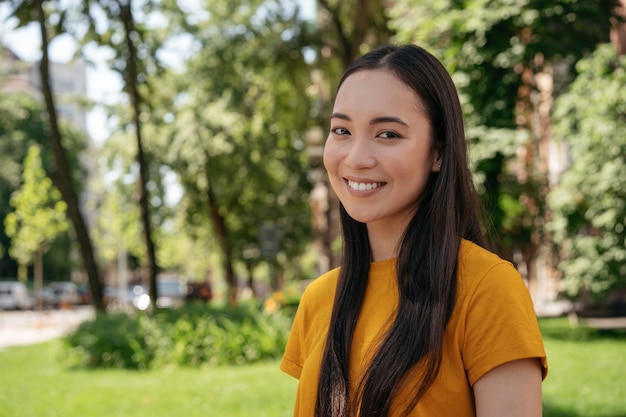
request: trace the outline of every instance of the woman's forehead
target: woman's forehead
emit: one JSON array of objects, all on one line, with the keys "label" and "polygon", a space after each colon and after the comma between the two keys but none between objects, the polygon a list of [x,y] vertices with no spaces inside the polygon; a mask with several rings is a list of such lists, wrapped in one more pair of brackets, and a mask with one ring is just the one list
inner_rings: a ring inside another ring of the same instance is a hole
[{"label": "woman's forehead", "polygon": [[399,111],[407,111],[412,113],[416,111],[423,112],[425,108],[421,99],[414,90],[391,71],[384,69],[363,69],[350,74],[343,82],[339,88],[335,99],[333,112],[348,114],[347,111],[364,111],[368,109],[385,109]]}]

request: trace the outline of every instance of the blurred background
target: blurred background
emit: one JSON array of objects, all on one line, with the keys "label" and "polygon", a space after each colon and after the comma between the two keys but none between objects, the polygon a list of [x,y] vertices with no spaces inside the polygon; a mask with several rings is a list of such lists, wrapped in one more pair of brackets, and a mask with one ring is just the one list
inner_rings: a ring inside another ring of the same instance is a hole
[{"label": "blurred background", "polygon": [[277,370],[295,311],[306,283],[339,263],[338,202],[328,185],[321,159],[336,84],[345,68],[354,58],[383,43],[417,43],[439,57],[452,75],[462,100],[474,179],[487,210],[485,224],[497,252],[516,264],[533,298],[551,366],[543,387],[544,417],[626,417],[626,185],[626,0],[0,0],[0,416],[245,416],[291,416],[297,382]]},{"label": "blurred background", "polygon": [[[624,0],[192,0],[81,0],[50,1],[12,0],[0,2],[0,309],[51,310],[85,305],[100,315],[166,309],[189,304],[239,306],[257,302],[266,313],[295,306],[306,283],[339,263],[338,203],[328,185],[321,159],[336,83],[350,61],[382,43],[417,43],[439,57],[452,75],[462,100],[474,179],[489,215],[486,221],[497,252],[514,263],[526,281],[539,316],[569,316],[571,321],[626,317],[626,5]],[[596,327],[624,328],[620,321],[596,322]]]}]

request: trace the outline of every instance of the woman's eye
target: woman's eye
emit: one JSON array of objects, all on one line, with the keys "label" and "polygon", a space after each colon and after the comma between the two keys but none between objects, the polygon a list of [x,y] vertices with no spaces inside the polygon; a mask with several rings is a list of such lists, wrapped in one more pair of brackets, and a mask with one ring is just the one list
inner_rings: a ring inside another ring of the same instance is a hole
[{"label": "woman's eye", "polygon": [[384,139],[391,139],[398,138],[401,136],[391,131],[382,131],[378,136]]},{"label": "woman's eye", "polygon": [[331,131],[333,134],[340,135],[348,135],[349,133],[349,131],[347,129],[339,127],[340,128],[335,128],[331,129]]}]

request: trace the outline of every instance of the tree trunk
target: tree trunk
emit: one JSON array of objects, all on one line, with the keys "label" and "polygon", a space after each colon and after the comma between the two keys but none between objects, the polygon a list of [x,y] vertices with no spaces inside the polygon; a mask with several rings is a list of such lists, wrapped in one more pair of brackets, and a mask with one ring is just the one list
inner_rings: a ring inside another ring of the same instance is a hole
[{"label": "tree trunk", "polygon": [[[545,202],[550,189],[549,172],[549,153],[551,137],[550,126],[550,116],[553,104],[552,93],[552,69],[544,60],[542,54],[536,54],[531,61],[527,63],[522,73],[522,83],[518,91],[518,112],[517,117],[518,127],[526,129],[529,133],[529,140],[525,147],[523,168],[518,172],[518,180],[526,190],[527,210],[533,218],[533,225],[526,257],[527,269],[527,282],[530,289],[537,288],[537,278],[540,273],[543,277],[549,275],[552,262],[549,257],[543,257],[544,263],[538,265],[538,254],[550,246],[550,234],[545,231],[545,226],[549,219],[550,214],[547,210]],[[523,30],[522,41],[527,42],[532,34],[530,27]],[[531,293],[536,299],[539,294]]]},{"label": "tree trunk", "polygon": [[59,129],[56,109],[49,77],[48,38],[43,4],[43,0],[36,0],[35,5],[41,34],[42,48],[42,57],[40,65],[41,85],[50,124],[50,139],[56,164],[50,175],[51,179],[60,192],[67,206],[67,212],[73,226],[79,245],[81,255],[88,278],[94,306],[98,313],[104,312],[103,293],[98,266],[95,260],[93,247],[84,218],[81,212],[77,193],[73,183],[69,165]]},{"label": "tree trunk", "polygon": [[139,167],[140,176],[138,185],[139,203],[148,263],[149,293],[151,299],[155,304],[158,297],[158,292],[156,276],[157,276],[157,266],[154,243],[152,237],[152,231],[148,193],[147,187],[148,179],[148,170],[147,163],[143,147],[140,116],[141,112],[141,97],[137,87],[138,73],[136,62],[137,58],[137,52],[131,36],[135,31],[130,1],[126,4],[118,3],[120,10],[120,17],[125,29],[125,40],[128,53],[126,63],[126,86],[130,95],[133,112],[133,123],[135,128],[137,147],[137,160]]},{"label": "tree trunk", "polygon": [[35,254],[33,265],[33,272],[34,292],[36,295],[36,302],[35,309],[39,311],[43,309],[43,299],[42,295],[43,281],[43,253],[40,247]]},{"label": "tree trunk", "polygon": [[610,37],[611,41],[615,47],[618,55],[626,54],[626,0],[620,0],[618,4],[615,7],[615,13],[616,17],[611,18],[611,28]]},{"label": "tree trunk", "polygon": [[219,212],[219,208],[214,194],[209,183],[207,191],[208,205],[209,212],[213,225],[222,253],[224,273],[228,291],[227,295],[228,301],[231,305],[236,305],[237,301],[238,289],[237,282],[232,264],[232,251],[227,239],[228,231],[224,218]]},{"label": "tree trunk", "polygon": [[248,275],[248,282],[247,284],[253,298],[257,299],[260,298],[255,285],[254,272],[254,265],[251,260],[246,262],[246,267]]}]

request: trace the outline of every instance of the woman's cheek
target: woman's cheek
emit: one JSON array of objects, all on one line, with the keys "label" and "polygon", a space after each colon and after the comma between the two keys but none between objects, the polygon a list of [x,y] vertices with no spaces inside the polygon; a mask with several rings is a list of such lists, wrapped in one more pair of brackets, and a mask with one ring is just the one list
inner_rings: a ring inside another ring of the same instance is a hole
[{"label": "woman's cheek", "polygon": [[333,139],[329,136],[326,142],[324,147],[323,158],[323,163],[326,170],[330,173],[334,170],[334,161],[336,157],[336,152],[335,145]]}]

